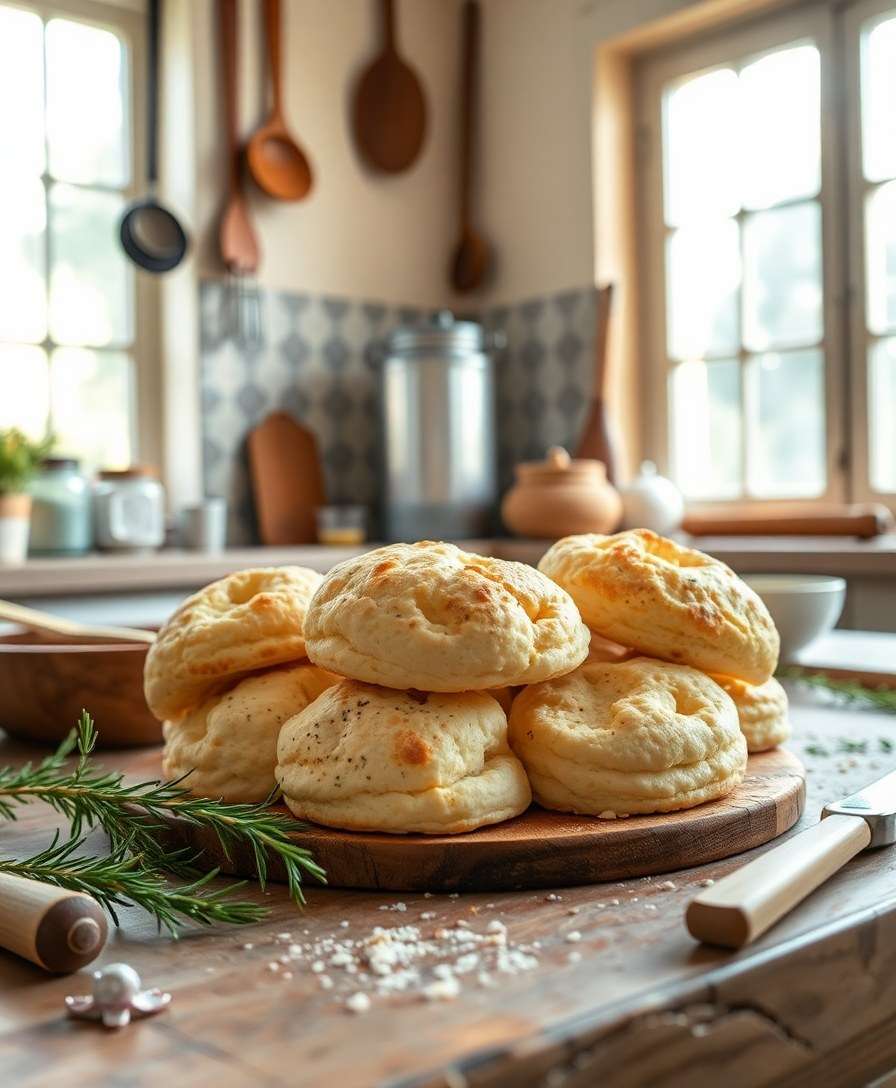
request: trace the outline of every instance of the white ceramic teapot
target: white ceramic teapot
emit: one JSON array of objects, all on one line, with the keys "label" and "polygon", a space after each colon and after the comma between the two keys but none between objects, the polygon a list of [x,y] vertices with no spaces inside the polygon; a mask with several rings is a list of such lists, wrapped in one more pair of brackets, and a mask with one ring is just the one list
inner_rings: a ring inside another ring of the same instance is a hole
[{"label": "white ceramic teapot", "polygon": [[646,528],[667,536],[681,527],[685,509],[684,499],[680,491],[672,481],[658,474],[655,465],[648,460],[641,464],[639,475],[620,490],[623,506],[623,529]]}]

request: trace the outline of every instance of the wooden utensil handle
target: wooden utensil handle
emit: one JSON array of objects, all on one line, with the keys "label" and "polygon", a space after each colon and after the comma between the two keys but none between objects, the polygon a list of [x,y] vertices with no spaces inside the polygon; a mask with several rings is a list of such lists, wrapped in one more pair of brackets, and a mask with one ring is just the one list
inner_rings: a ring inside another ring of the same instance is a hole
[{"label": "wooden utensil handle", "polygon": [[34,631],[67,637],[131,643],[153,643],[156,637],[154,632],[135,628],[129,628],[106,625],[90,625],[60,617],[0,599],[0,619],[19,624]]},{"label": "wooden utensil handle", "polygon": [[281,43],[281,23],[280,0],[265,0],[264,7],[266,29],[274,104],[274,112],[278,118],[282,118]]},{"label": "wooden utensil handle", "polygon": [[686,923],[691,935],[700,941],[731,948],[739,948],[757,938],[870,843],[871,830],[862,818],[840,815],[832,815],[746,865],[697,896],[687,907]]},{"label": "wooden utensil handle", "polygon": [[230,185],[232,192],[238,192],[240,187],[239,166],[239,124],[237,104],[237,17],[236,0],[219,0],[219,10],[223,91],[226,132],[228,143]]},{"label": "wooden utensil handle", "polygon": [[108,928],[104,912],[93,897],[9,874],[0,874],[0,945],[51,972],[68,973],[78,970],[96,958],[105,944]]},{"label": "wooden utensil handle", "polygon": [[476,83],[478,60],[479,22],[479,9],[476,0],[466,0],[463,11],[463,63],[461,101],[460,208],[460,224],[462,229],[469,229],[471,222],[471,198],[475,131]]},{"label": "wooden utensil handle", "polygon": [[384,48],[388,51],[395,51],[396,47],[395,34],[395,28],[394,5],[393,0],[381,0],[381,9],[382,31]]}]

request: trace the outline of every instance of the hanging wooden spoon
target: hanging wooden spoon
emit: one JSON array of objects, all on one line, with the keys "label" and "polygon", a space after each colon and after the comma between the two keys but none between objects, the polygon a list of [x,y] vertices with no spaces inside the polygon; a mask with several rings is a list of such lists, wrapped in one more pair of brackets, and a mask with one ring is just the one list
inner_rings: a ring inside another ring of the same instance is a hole
[{"label": "hanging wooden spoon", "polygon": [[457,292],[469,292],[479,287],[488,269],[490,254],[487,243],[473,228],[471,210],[475,129],[474,123],[479,37],[479,8],[476,0],[466,0],[463,13],[463,78],[461,102],[460,217],[460,239],[453,257],[450,280]]},{"label": "hanging wooden spoon", "polygon": [[219,245],[222,258],[229,271],[236,274],[244,273],[257,269],[259,262],[259,247],[249,216],[242,182],[238,125],[237,88],[236,0],[219,0],[224,100],[228,147],[229,187],[227,200],[219,229]]},{"label": "hanging wooden spoon", "polygon": [[313,181],[312,171],[307,158],[287,127],[283,110],[282,85],[280,0],[263,0],[273,96],[273,107],[266,121],[251,138],[247,150],[248,165],[253,178],[262,190],[274,198],[286,201],[300,201],[310,193]]},{"label": "hanging wooden spoon", "polygon": [[393,0],[381,0],[383,50],[364,71],[357,87],[353,107],[353,124],[356,141],[361,155],[371,167],[386,172],[397,173],[409,168],[419,155],[425,139],[427,121],[426,102],[420,82],[415,72],[402,58],[397,51]]}]

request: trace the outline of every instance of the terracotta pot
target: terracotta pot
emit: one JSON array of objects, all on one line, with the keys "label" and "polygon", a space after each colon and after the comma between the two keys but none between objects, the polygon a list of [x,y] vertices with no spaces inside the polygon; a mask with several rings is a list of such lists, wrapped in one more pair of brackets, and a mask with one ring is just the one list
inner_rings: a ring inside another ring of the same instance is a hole
[{"label": "terracotta pot", "polygon": [[31,496],[27,494],[0,493],[0,564],[18,564],[26,560],[30,524]]},{"label": "terracotta pot", "polygon": [[505,496],[502,505],[502,516],[505,526],[516,535],[546,539],[554,539],[571,534],[612,532],[621,518],[622,506],[619,494],[607,481],[605,466],[599,461],[587,459],[572,460],[565,449],[554,447],[549,450],[545,461],[522,463],[516,466],[516,483]]}]

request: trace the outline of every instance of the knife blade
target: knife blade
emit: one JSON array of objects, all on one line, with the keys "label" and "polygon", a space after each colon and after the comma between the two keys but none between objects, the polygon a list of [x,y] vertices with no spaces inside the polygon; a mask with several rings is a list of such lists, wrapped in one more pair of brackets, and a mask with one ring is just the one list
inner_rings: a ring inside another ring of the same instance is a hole
[{"label": "knife blade", "polygon": [[896,840],[896,772],[891,772],[841,800],[825,805],[818,822],[732,873],[697,896],[688,906],[685,919],[688,930],[697,940],[730,948],[742,947],[762,934],[862,850],[892,845]]}]

